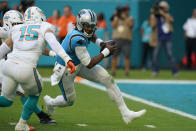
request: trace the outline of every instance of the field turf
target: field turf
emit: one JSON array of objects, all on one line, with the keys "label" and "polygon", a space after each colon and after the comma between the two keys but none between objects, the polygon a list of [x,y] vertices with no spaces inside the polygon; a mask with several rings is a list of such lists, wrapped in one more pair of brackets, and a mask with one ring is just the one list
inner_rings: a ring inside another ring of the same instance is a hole
[{"label": "field turf", "polygon": [[[39,124],[38,119],[34,114],[29,121],[29,125],[31,125],[35,127],[37,131],[131,131],[192,131],[196,131],[196,121],[191,119],[187,118],[171,113],[140,103],[131,100],[125,99],[128,107],[136,111],[142,109],[147,109],[147,114],[140,119],[133,121],[131,124],[127,125],[123,122],[119,112],[116,106],[109,98],[106,92],[101,91],[81,84],[75,83],[76,90],[77,96],[75,103],[72,107],[62,108],[56,108],[56,114],[52,117],[57,121],[57,125],[45,125]],[[7,108],[0,108],[0,131],[10,131],[14,130],[13,124],[17,122],[20,116],[22,108],[21,102],[19,101],[19,97],[16,97],[15,102],[11,107]],[[196,78],[196,72],[192,71],[181,71],[179,78],[173,78],[170,72],[166,70],[161,72],[159,76],[155,79],[164,79],[195,80]],[[40,98],[39,104],[41,108],[45,111],[45,106],[42,99],[45,94],[49,94],[50,96],[54,97],[60,94],[60,91],[58,87],[51,87],[49,82],[44,82],[44,86],[42,94]],[[139,70],[134,70],[130,72],[130,78],[135,79],[154,79],[151,75],[152,72],[150,71],[143,72]],[[40,74],[44,77],[48,77],[52,72],[52,68],[39,68]],[[118,70],[116,78],[125,78],[123,70]],[[149,128],[144,125],[153,125],[157,128]],[[79,126],[76,124],[85,124],[88,126]]]}]

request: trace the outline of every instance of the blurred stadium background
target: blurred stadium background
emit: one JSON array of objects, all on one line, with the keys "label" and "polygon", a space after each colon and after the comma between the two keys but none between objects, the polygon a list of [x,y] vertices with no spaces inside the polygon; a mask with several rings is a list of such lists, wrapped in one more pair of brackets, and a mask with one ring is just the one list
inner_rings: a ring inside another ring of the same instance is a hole
[{"label": "blurred stadium background", "polygon": [[[158,0],[35,0],[35,5],[41,8],[45,13],[47,17],[47,18],[53,15],[52,14],[53,10],[58,9],[60,12],[62,16],[63,12],[63,9],[65,5],[69,5],[72,7],[72,11],[74,15],[78,15],[76,14],[83,8],[88,8],[94,10],[96,13],[103,12],[105,16],[105,18],[107,22],[107,31],[109,35],[109,38],[111,38],[112,29],[110,25],[111,23],[110,18],[113,14],[115,10],[118,5],[129,5],[131,8],[131,14],[134,18],[135,23],[133,31],[133,40],[131,50],[131,58],[132,62],[131,66],[134,67],[140,67],[141,61],[141,52],[140,27],[143,21],[149,17],[150,10],[154,5],[157,1]],[[173,50],[176,61],[176,63],[180,65],[182,59],[185,55],[185,49],[184,32],[182,28],[183,24],[187,21],[185,20],[192,15],[192,11],[195,7],[195,0],[191,0],[185,1],[181,0],[177,1],[174,0],[170,1],[168,0],[169,4],[171,8],[170,11],[171,13],[175,19],[174,27],[173,42]],[[159,64],[163,67],[168,67],[168,62],[165,54],[161,52],[161,56],[160,58],[161,64]],[[9,7],[11,10],[14,5],[18,5],[20,4],[20,0],[7,0],[9,4]],[[45,65],[43,66],[51,65],[49,61],[46,58],[44,62],[43,59],[40,61],[40,65]],[[97,52],[97,48],[90,48],[91,55],[95,55]],[[99,36],[103,38],[104,37],[103,32],[105,31],[99,31]]]},{"label": "blurred stadium background", "polygon": [[[152,76],[152,70],[147,70],[145,71],[141,69],[142,48],[140,31],[142,22],[149,17],[150,10],[158,0],[35,0],[35,5],[41,8],[49,19],[53,11],[57,8],[62,16],[64,6],[69,5],[72,7],[72,13],[76,16],[79,11],[84,8],[88,8],[93,10],[97,13],[104,13],[107,24],[107,29],[98,29],[97,32],[98,36],[105,40],[111,39],[112,31],[111,23],[110,19],[118,5],[128,5],[131,9],[130,15],[134,17],[133,38],[132,43],[130,47],[131,51],[131,68],[129,76],[125,76],[123,69],[124,65],[123,59],[120,60],[115,77],[120,88],[126,98],[126,102],[131,109],[138,110],[144,108],[146,108],[148,112],[143,118],[136,121],[129,125],[124,124],[117,109],[113,103],[108,98],[106,93],[102,92],[103,88],[102,86],[95,83],[91,83],[87,81],[78,79],[76,85],[77,99],[75,105],[66,109],[64,108],[56,108],[56,114],[53,118],[57,120],[58,124],[48,126],[39,124],[37,119],[34,115],[30,120],[30,124],[35,125],[36,129],[41,131],[66,130],[91,130],[115,130],[119,130],[149,131],[153,130],[158,131],[196,131],[196,71],[194,65],[192,69],[187,69],[182,61],[186,54],[186,42],[185,44],[183,25],[187,19],[192,16],[193,9],[196,8],[196,0],[166,0],[170,6],[170,12],[175,20],[173,26],[174,30],[172,40],[172,49],[176,62],[176,66],[179,70],[179,77],[173,77],[169,69],[169,64],[165,52],[162,50],[159,58],[161,70],[159,76],[155,77]],[[52,57],[41,56],[38,68],[45,81],[42,95],[39,103],[45,111],[45,107],[42,98],[45,94],[49,94],[54,97],[60,93],[59,87],[51,87],[48,79],[52,73],[52,67],[55,61]],[[13,130],[15,122],[18,121],[22,107],[18,97],[15,103],[11,108],[0,109],[0,131],[4,131]],[[10,10],[16,5],[20,5],[21,1],[19,0],[6,0]],[[92,57],[99,53],[99,48],[89,44],[89,51]],[[103,66],[110,72],[111,58],[108,58],[99,64]]]}]

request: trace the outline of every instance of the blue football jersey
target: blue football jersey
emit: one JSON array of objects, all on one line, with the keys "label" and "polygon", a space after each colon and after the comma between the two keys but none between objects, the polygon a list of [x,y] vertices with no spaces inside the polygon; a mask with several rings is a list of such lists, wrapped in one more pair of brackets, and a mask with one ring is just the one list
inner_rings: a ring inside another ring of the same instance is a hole
[{"label": "blue football jersey", "polygon": [[[65,51],[74,62],[74,63],[76,66],[81,63],[80,62],[80,61],[77,56],[75,52],[75,47],[80,46],[85,46],[87,49],[89,42],[88,38],[83,35],[82,33],[77,30],[73,30],[70,34],[67,34],[67,35],[63,41],[61,45],[62,45],[62,46]],[[56,58],[56,62],[58,62],[60,64],[65,66],[65,64],[63,60],[57,55]]]}]

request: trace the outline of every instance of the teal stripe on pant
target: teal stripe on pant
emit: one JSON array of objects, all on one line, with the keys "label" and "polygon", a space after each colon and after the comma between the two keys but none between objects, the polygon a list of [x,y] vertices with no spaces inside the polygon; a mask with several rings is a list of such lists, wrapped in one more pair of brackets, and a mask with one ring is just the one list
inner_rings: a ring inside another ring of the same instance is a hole
[{"label": "teal stripe on pant", "polygon": [[22,116],[21,116],[23,120],[28,120],[36,108],[39,98],[39,96],[29,96],[24,105],[23,108]]},{"label": "teal stripe on pant", "polygon": [[65,100],[66,102],[67,100],[67,99],[64,88],[63,89],[63,84],[62,80],[61,80],[58,85],[59,85],[59,87],[63,96]]},{"label": "teal stripe on pant", "polygon": [[42,86],[37,74],[36,69],[37,68],[33,68],[34,78],[35,76],[35,81],[36,81],[39,93],[42,91]]}]

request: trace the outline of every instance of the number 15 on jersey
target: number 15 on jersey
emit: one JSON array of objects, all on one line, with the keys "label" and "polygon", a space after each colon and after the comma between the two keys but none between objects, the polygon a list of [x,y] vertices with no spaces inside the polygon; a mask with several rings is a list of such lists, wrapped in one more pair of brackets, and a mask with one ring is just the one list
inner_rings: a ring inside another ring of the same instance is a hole
[{"label": "number 15 on jersey", "polygon": [[27,25],[29,26],[24,26],[20,28],[21,33],[19,41],[23,41],[24,39],[28,41],[30,41],[37,40],[39,35],[39,33],[35,30],[40,28],[40,25]]}]

